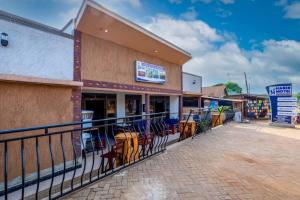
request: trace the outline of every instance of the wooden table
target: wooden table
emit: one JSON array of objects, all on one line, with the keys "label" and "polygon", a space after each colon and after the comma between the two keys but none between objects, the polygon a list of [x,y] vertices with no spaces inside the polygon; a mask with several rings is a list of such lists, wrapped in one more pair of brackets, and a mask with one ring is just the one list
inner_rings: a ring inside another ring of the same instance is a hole
[{"label": "wooden table", "polygon": [[[124,142],[123,155],[123,156],[125,163],[129,163],[132,155],[134,156],[134,160],[138,160],[139,156],[138,149],[138,133],[136,132],[126,132],[124,133],[120,133],[115,136],[116,142]],[[117,161],[116,164],[118,166],[120,165],[119,161]],[[133,148],[133,152],[132,150]]]},{"label": "wooden table", "polygon": [[186,120],[181,120],[179,125],[180,133],[183,133],[184,138],[191,136],[194,136],[196,132],[196,122],[193,120],[188,121],[186,125],[185,129],[183,132],[184,125],[185,127]]},{"label": "wooden table", "polygon": [[219,113],[212,113],[212,127],[215,127],[219,125],[222,125],[222,112],[221,114]]}]

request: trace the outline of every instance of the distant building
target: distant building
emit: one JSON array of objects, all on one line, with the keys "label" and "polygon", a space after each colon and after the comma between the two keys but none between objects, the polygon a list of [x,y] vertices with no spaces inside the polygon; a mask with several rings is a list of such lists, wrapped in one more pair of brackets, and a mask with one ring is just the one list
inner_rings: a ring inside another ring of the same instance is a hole
[{"label": "distant building", "polygon": [[191,110],[189,109],[199,108],[201,107],[201,103],[202,87],[202,77],[200,76],[184,72],[182,73],[183,87],[183,113],[187,113]]},{"label": "distant building", "polygon": [[225,85],[218,85],[220,86],[215,86],[203,87],[202,90],[202,95],[205,96],[209,97],[222,98],[228,95],[228,93]]}]

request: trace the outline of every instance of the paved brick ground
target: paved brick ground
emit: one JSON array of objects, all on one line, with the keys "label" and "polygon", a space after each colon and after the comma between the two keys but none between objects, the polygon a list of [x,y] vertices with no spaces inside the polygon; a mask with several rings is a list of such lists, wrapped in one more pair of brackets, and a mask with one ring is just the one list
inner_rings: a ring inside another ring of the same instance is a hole
[{"label": "paved brick ground", "polygon": [[65,198],[66,199],[187,199],[207,199],[211,200],[216,199],[268,199],[273,200],[282,199],[287,200],[300,199],[300,130],[270,127],[265,123],[259,122],[249,124],[240,124],[232,123],[216,129],[209,133],[199,136],[193,140],[189,140],[173,145],[163,154],[138,164],[119,173],[96,183]]}]

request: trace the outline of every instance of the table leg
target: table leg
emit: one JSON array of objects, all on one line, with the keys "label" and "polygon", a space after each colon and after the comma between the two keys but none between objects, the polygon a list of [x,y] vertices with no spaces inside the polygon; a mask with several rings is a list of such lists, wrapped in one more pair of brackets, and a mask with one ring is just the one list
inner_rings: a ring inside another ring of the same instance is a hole
[{"label": "table leg", "polygon": [[130,138],[127,138],[126,142],[125,140],[124,155],[125,163],[129,163],[130,162],[131,152],[131,147],[130,149],[131,143]]},{"label": "table leg", "polygon": [[138,149],[138,139],[139,138],[135,137],[133,139],[133,145],[134,159],[135,161],[138,160],[139,156]]}]

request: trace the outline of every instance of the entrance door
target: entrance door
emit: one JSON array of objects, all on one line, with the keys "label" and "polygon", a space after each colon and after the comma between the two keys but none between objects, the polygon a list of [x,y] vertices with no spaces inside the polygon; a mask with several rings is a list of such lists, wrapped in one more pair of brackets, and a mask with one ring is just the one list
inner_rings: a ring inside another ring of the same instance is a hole
[{"label": "entrance door", "polygon": [[155,113],[165,112],[166,110],[165,106],[165,102],[163,101],[156,101],[155,104]]},{"label": "entrance door", "polygon": [[85,104],[85,108],[86,110],[90,110],[94,111],[94,114],[93,119],[104,119],[106,117],[106,113],[105,109],[106,105],[105,104],[105,100],[86,100]]},{"label": "entrance door", "polygon": [[152,113],[168,112],[169,110],[170,102],[170,98],[167,96],[151,96],[150,99],[150,108]]}]

